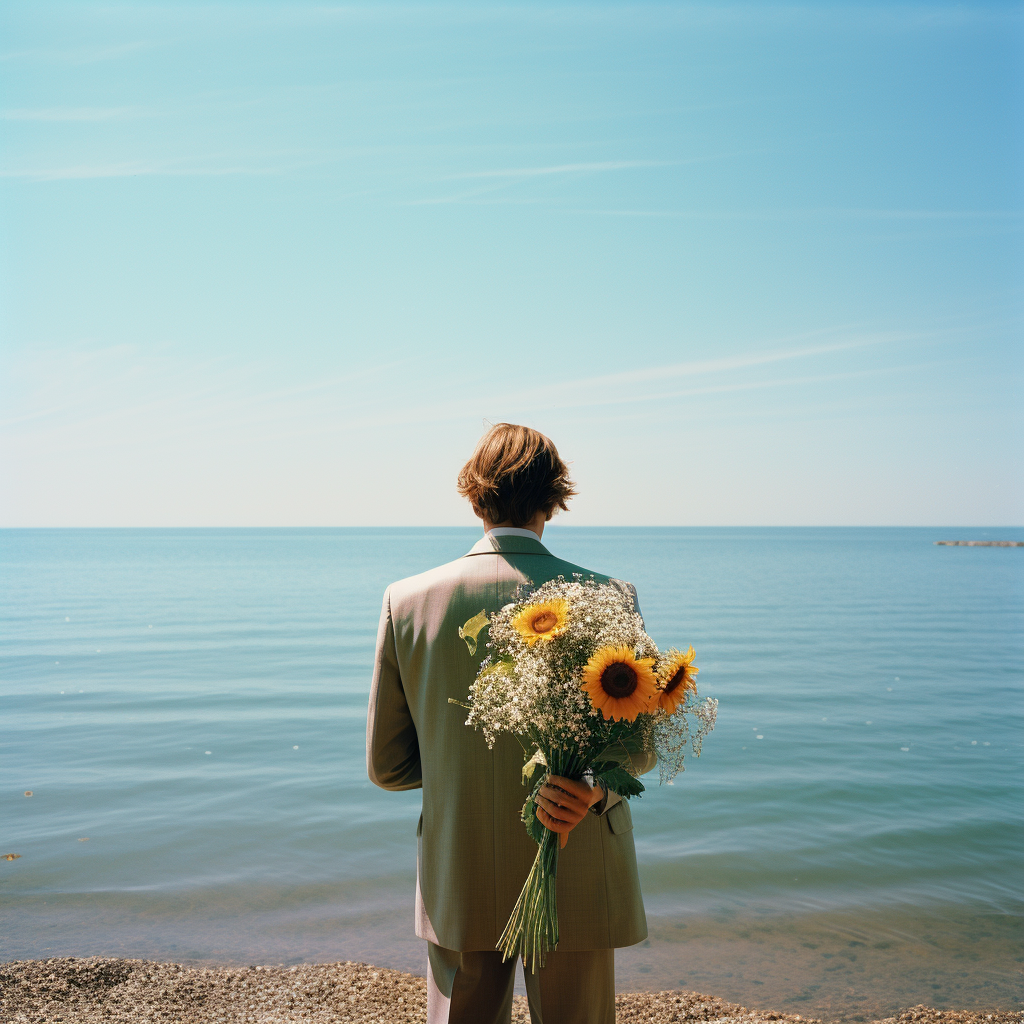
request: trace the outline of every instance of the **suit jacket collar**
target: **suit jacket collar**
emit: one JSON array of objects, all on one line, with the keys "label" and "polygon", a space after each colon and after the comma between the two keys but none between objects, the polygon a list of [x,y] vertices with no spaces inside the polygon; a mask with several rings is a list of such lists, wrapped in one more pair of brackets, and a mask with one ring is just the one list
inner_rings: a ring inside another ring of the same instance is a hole
[{"label": "suit jacket collar", "polygon": [[551,552],[538,540],[517,536],[494,536],[487,534],[476,543],[467,554],[467,556],[486,554],[530,554],[551,556]]}]

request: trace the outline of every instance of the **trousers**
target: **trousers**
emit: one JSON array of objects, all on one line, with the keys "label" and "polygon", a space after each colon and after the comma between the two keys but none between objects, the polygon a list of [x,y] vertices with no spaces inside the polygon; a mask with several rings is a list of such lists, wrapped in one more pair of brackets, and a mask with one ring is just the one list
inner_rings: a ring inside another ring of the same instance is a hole
[{"label": "trousers", "polygon": [[[510,1024],[517,960],[503,961],[499,950],[457,952],[428,942],[428,1024]],[[615,1024],[614,979],[614,949],[551,952],[546,955],[546,966],[535,973],[525,972],[527,995],[532,1024]]]}]

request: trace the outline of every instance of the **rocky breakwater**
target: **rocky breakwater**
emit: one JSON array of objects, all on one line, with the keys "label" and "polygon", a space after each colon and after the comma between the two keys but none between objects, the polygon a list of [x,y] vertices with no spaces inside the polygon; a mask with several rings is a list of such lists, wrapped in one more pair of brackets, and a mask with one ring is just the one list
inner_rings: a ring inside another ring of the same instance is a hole
[{"label": "rocky breakwater", "polygon": [[997,541],[975,540],[941,540],[933,542],[937,545],[944,546],[996,547],[1024,547],[1024,541]]}]

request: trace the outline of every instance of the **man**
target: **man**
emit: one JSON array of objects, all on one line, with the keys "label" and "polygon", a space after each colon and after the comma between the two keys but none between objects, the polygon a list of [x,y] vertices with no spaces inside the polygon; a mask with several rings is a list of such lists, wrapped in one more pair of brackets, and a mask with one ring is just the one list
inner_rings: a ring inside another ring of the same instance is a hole
[{"label": "man", "polygon": [[[549,438],[527,427],[500,423],[485,434],[459,476],[458,486],[484,524],[485,537],[457,561],[390,585],[384,597],[369,706],[367,740],[368,773],[373,782],[389,791],[423,787],[423,808],[418,829],[416,934],[428,941],[428,1021],[432,1024],[506,1024],[511,1016],[515,961],[504,962],[496,947],[538,850],[519,820],[527,792],[522,783],[523,750],[514,737],[503,734],[489,750],[481,734],[464,725],[465,713],[448,699],[464,701],[487,648],[483,642],[472,657],[457,629],[481,610],[492,613],[515,598],[517,588],[579,573],[605,583],[609,579],[554,557],[541,542],[545,523],[575,492],[566,467]],[[560,943],[537,974],[525,973],[533,1024],[614,1024],[614,948],[636,944],[647,935],[627,802],[586,783],[551,776],[540,792],[538,818],[561,837],[557,884]],[[638,756],[641,773],[653,767],[654,757]],[[611,580],[622,588],[636,603],[633,586]]]}]

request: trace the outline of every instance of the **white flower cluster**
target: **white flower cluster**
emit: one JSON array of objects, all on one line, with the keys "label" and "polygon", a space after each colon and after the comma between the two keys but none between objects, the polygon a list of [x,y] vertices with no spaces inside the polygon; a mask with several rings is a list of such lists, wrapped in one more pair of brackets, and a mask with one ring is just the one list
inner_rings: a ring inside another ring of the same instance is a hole
[{"label": "white flower cluster", "polygon": [[[679,707],[672,716],[660,712],[656,717],[652,731],[652,745],[658,757],[659,777],[662,784],[670,783],[684,768],[685,754],[690,743],[695,756],[700,757],[703,740],[716,724],[718,701],[709,697],[699,702],[689,702]],[[691,714],[697,719],[698,727],[692,734],[686,714]]]},{"label": "white flower cluster", "polygon": [[[501,731],[542,738],[545,746],[589,748],[607,737],[607,725],[581,686],[583,667],[598,648],[608,645],[628,646],[639,657],[657,657],[658,652],[626,594],[614,585],[578,578],[568,581],[561,577],[546,583],[498,611],[489,622],[488,654],[470,690],[471,710],[466,724],[482,729],[489,747]],[[514,619],[526,606],[561,600],[568,602],[569,612],[564,631],[552,639],[538,639],[531,646],[514,626]]]}]

